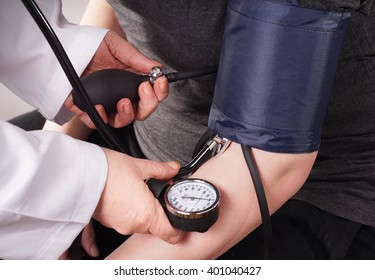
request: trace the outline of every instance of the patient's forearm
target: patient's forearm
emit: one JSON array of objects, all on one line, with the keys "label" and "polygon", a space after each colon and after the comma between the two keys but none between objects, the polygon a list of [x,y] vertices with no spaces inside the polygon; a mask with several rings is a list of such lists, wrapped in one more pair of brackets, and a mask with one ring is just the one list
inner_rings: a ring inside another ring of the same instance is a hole
[{"label": "patient's forearm", "polygon": [[115,32],[122,37],[127,38],[122,28],[119,23],[115,14],[111,6],[104,0],[90,0],[89,3],[81,20],[81,25],[88,25],[97,27],[102,28],[107,28]]},{"label": "patient's forearm", "polygon": [[92,132],[92,130],[85,125],[79,118],[79,117],[75,116],[68,122],[61,126],[53,122],[47,120],[43,128],[44,130],[57,131],[65,134],[80,140],[86,140]]},{"label": "patient's forearm", "polygon": [[[219,219],[216,224],[205,233],[186,233],[182,241],[175,245],[168,244],[150,235],[144,234],[135,234],[130,238],[111,255],[110,259],[215,259],[238,242],[259,225],[261,221],[259,208],[254,188],[240,146],[232,143],[228,150],[222,156],[210,160],[195,173],[193,177],[205,179],[212,182],[220,189],[222,196]],[[270,153],[258,150],[253,150],[254,155],[261,175],[271,214],[275,211],[300,188],[306,179],[315,159],[316,153],[295,155]]]}]

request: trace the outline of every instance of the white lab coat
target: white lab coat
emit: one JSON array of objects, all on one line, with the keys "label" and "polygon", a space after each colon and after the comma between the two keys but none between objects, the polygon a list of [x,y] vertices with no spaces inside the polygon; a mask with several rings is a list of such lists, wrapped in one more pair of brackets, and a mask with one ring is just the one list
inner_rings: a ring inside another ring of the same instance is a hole
[{"label": "white lab coat", "polygon": [[[26,132],[0,120],[0,259],[56,259],[68,248],[74,239],[88,222],[99,200],[107,175],[107,163],[104,153],[99,147],[56,133],[44,131]],[[10,0],[0,0],[0,80],[20,97],[38,109],[47,119],[56,119],[60,124],[70,117],[61,107],[71,89],[70,85],[42,34],[20,1]],[[73,63],[78,74],[82,73],[104,37],[106,30],[71,25],[61,15],[61,0],[37,0],[40,6],[58,35]]]}]

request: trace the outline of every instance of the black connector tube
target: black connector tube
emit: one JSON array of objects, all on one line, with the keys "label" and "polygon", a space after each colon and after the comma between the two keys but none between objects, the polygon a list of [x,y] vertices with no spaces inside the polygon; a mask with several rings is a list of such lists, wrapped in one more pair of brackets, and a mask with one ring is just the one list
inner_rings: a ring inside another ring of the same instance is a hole
[{"label": "black connector tube", "polygon": [[40,9],[37,5],[34,0],[21,0],[24,5],[42,32],[56,56],[68,79],[74,91],[79,93],[80,102],[85,105],[86,111],[89,116],[104,139],[109,147],[120,152],[128,153],[127,149],[120,143],[109,128],[104,122],[96,110],[78,76],[74,68],[61,43],[49,23]]},{"label": "black connector tube", "polygon": [[189,79],[206,75],[212,74],[216,74],[218,70],[218,65],[212,65],[214,66],[210,66],[195,70],[191,71],[181,72],[175,72],[169,73],[165,75],[169,83],[175,82],[181,80]]},{"label": "black connector tube", "polygon": [[242,144],[241,147],[249,170],[251,175],[256,193],[261,214],[262,224],[264,235],[264,259],[269,259],[271,255],[272,249],[272,229],[268,205],[261,178],[253,156],[252,152],[248,146]]}]

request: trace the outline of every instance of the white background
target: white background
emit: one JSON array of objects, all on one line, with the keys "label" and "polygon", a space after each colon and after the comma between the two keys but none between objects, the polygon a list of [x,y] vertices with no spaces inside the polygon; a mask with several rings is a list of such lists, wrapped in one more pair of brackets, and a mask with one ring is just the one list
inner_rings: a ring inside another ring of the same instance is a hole
[{"label": "white background", "polygon": [[[359,279],[361,280],[374,279],[373,268],[375,263],[373,260],[349,261],[307,261],[303,260],[299,261],[279,261],[251,260],[247,261],[241,260],[225,261],[213,260],[209,261],[193,260],[163,260],[165,261],[151,260],[138,261],[136,260],[117,260],[113,261],[87,260],[82,260],[78,261],[0,261],[0,275],[1,279],[23,280],[28,279],[48,280],[87,279],[124,280],[212,280],[268,280],[272,279],[289,280],[302,280],[333,279],[348,280]],[[119,268],[135,271],[150,269],[165,269],[167,273],[169,268],[174,270],[175,275],[146,274],[138,273],[116,275],[115,270]],[[243,272],[247,268],[257,267],[261,268],[258,275],[235,274],[235,270],[227,270],[227,268],[242,268]],[[197,270],[198,274],[185,274],[185,271],[192,271]],[[176,275],[180,268],[183,273]],[[221,273],[221,268],[224,268],[225,273]]]},{"label": "white background", "polygon": [[[33,110],[33,108],[24,102],[16,96],[0,83],[0,120],[7,120],[11,118],[19,115],[26,112]],[[78,23],[87,4],[89,0],[62,0],[63,6],[63,12],[66,17],[72,22]]]}]

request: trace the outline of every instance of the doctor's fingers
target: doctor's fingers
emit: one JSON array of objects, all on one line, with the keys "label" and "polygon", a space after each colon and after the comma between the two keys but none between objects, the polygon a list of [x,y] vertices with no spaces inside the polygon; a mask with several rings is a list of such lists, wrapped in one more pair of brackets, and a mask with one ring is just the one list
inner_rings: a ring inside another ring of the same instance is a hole
[{"label": "doctor's fingers", "polygon": [[150,59],[145,56],[133,46],[114,32],[108,32],[104,39],[110,51],[115,58],[119,61],[125,65],[130,67],[142,73],[149,73],[153,66],[161,66],[161,64],[155,61]]},{"label": "doctor's fingers", "polygon": [[[82,122],[87,126],[92,129],[96,129],[96,127],[94,123],[86,112],[80,111],[79,112],[75,112],[79,117]],[[100,116],[106,124],[108,121],[108,119],[105,110],[103,106],[99,104],[100,105],[96,105],[95,107]]]},{"label": "doctor's fingers", "polygon": [[118,101],[117,106],[117,112],[108,114],[108,122],[112,127],[117,128],[123,127],[128,125],[132,122],[134,121],[135,117],[134,109],[133,108],[134,106],[128,98],[123,98]]},{"label": "doctor's fingers", "polygon": [[155,82],[153,88],[159,101],[160,102],[161,102],[167,98],[169,94],[169,88],[168,79],[164,76],[160,76]]},{"label": "doctor's fingers", "polygon": [[138,91],[140,99],[137,106],[136,107],[136,112],[135,119],[138,120],[142,121],[146,119],[156,110],[160,102],[156,93],[153,88],[149,82],[145,82],[140,85],[140,86]]},{"label": "doctor's fingers", "polygon": [[96,243],[96,239],[95,235],[94,226],[92,220],[90,222],[83,230],[81,241],[81,244],[83,248],[88,255],[92,257],[98,257],[99,255],[99,251],[98,247]]},{"label": "doctor's fingers", "polygon": [[137,168],[140,175],[143,180],[150,179],[148,178],[153,178],[163,180],[168,180],[172,178],[178,173],[180,166],[178,162],[176,161],[165,162],[161,162],[145,159],[137,159],[135,157],[133,162]]},{"label": "doctor's fingers", "polygon": [[148,232],[157,237],[169,243],[174,244],[178,243],[182,238],[184,233],[183,231],[173,228],[168,219],[164,210],[159,202],[156,202],[154,208],[155,206],[154,211],[152,215],[148,229]]},{"label": "doctor's fingers", "polygon": [[[117,104],[117,112],[113,113],[107,114],[104,107],[100,104],[95,106],[96,109],[103,121],[108,124],[115,128],[123,127],[129,125],[134,119],[134,115],[133,106],[129,99],[125,98],[120,100]],[[95,125],[87,113],[83,112],[79,116],[82,122],[87,126],[92,129],[96,129]]]},{"label": "doctor's fingers", "polygon": [[139,87],[138,93],[140,99],[138,103],[132,104],[130,100],[126,98],[119,100],[117,104],[117,113],[112,114],[108,115],[108,123],[112,126],[116,128],[123,127],[129,124],[134,120],[139,120],[141,121],[147,119],[158,107],[160,102],[167,98],[168,94],[169,94],[168,81],[165,77],[161,77],[156,80],[153,88],[149,82],[142,83]]},{"label": "doctor's fingers", "polygon": [[[126,98],[120,100],[117,104],[117,113],[111,114],[108,123],[113,127],[117,128],[125,126],[129,124],[134,120],[138,120],[142,121],[148,118],[157,108],[159,104],[159,100],[157,95],[153,88],[149,82],[144,82],[139,86],[138,93],[139,97],[139,101],[133,104]],[[159,94],[163,95],[160,90],[158,89]]]}]

